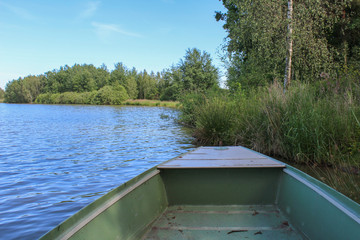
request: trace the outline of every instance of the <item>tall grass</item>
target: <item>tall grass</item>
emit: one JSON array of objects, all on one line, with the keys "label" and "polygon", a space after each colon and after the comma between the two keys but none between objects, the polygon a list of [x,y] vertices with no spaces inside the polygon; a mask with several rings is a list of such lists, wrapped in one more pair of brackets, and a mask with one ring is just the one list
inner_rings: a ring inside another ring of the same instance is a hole
[{"label": "tall grass", "polygon": [[[334,95],[319,97],[311,86],[304,84],[299,84],[292,87],[285,95],[280,85],[274,84],[267,91],[263,89],[259,102],[258,117],[264,126],[262,132],[257,133],[261,138],[261,146],[258,141],[251,141],[249,145],[267,154],[279,155],[288,159],[299,162],[314,162],[322,164],[331,164],[340,158],[342,154],[348,154],[347,147],[353,143],[360,135],[356,136],[353,130],[357,126],[351,110],[355,107],[345,98],[338,95]],[[252,132],[259,128],[256,126],[252,125]]]},{"label": "tall grass", "polygon": [[242,145],[268,155],[285,160],[289,163],[308,169],[305,171],[356,201],[360,202],[360,104],[360,88],[356,86],[334,91],[327,89],[319,91],[319,88],[306,84],[295,83],[284,93],[281,85],[274,83],[272,85],[245,93],[241,91],[235,94],[216,93],[212,92],[206,95],[193,93],[183,97],[180,121],[194,127],[194,133],[197,143],[204,145]]},{"label": "tall grass", "polygon": [[215,97],[206,100],[204,104],[200,107],[196,107],[196,130],[194,135],[201,144],[227,145],[234,144],[235,131],[236,121],[236,112],[234,107],[235,105],[233,102],[223,97]]},{"label": "tall grass", "polygon": [[238,94],[237,97],[212,94],[208,96],[192,96],[190,100],[183,101],[183,113],[182,120],[195,127],[195,136],[201,144],[216,145],[220,143],[232,145],[243,145],[268,155],[276,156],[300,163],[315,163],[325,165],[331,165],[357,152],[360,145],[360,128],[356,121],[360,118],[360,101],[348,92],[319,94],[313,86],[306,84],[294,83],[288,91],[284,93],[281,85],[275,83],[265,88],[261,88],[246,94]]}]

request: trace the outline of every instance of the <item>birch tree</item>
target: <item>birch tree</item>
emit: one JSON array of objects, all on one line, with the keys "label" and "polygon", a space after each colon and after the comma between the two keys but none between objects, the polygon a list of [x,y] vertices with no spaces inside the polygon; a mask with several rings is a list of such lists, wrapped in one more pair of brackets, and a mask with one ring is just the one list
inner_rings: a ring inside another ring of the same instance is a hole
[{"label": "birch tree", "polygon": [[224,28],[228,34],[224,45],[229,63],[228,82],[230,89],[240,85],[244,88],[262,86],[269,82],[283,80],[285,88],[293,80],[315,83],[321,79],[322,72],[335,78],[344,64],[350,62],[349,57],[351,56],[352,62],[357,61],[353,66],[358,66],[360,61],[358,33],[359,27],[358,21],[359,17],[359,0],[350,0],[334,1],[326,0],[322,1],[308,0],[259,0],[255,1],[247,0],[222,0],[227,12],[217,12],[215,18],[219,21],[224,21]]},{"label": "birch tree", "polygon": [[288,26],[287,45],[287,51],[288,51],[286,59],[286,64],[284,80],[284,92],[288,84],[290,84],[291,78],[292,54],[293,56],[293,36],[292,38],[293,30],[292,24],[293,18],[293,0],[289,0],[288,3],[288,10],[287,14]]}]

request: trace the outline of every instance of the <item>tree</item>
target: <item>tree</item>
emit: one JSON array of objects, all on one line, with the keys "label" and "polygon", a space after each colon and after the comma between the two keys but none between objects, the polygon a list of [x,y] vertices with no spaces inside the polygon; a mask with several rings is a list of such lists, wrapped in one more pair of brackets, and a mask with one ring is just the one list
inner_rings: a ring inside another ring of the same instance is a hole
[{"label": "tree", "polygon": [[82,69],[82,70],[78,72],[74,75],[72,79],[73,84],[73,88],[72,90],[76,92],[90,92],[96,89],[96,83],[94,78],[92,74],[86,69]]},{"label": "tree", "polygon": [[38,95],[41,93],[42,84],[44,76],[43,75],[35,76],[30,75],[22,79],[22,78],[17,79],[7,83],[4,97],[5,97],[4,101],[10,103],[33,103]]},{"label": "tree", "polygon": [[128,75],[126,79],[126,82],[124,86],[128,94],[130,99],[136,99],[138,95],[137,84],[136,80],[136,76],[130,75]]},{"label": "tree", "polygon": [[115,64],[115,69],[111,72],[110,77],[110,85],[117,83],[123,85],[123,87],[126,81],[126,75],[127,69],[125,65],[122,63],[120,62]]},{"label": "tree", "polygon": [[159,82],[159,84],[160,100],[165,101],[176,101],[181,94],[181,86],[180,88],[181,82],[181,73],[179,69],[179,68],[172,66],[171,69],[164,70],[161,75],[162,75],[161,79]]},{"label": "tree", "polygon": [[225,47],[230,64],[230,71],[228,71],[228,79],[230,79],[229,87],[235,87],[239,81],[244,88],[256,87],[264,85],[274,79],[280,79],[285,68],[284,62],[286,53],[285,43],[286,31],[286,7],[282,1],[260,0],[255,2],[249,1],[227,0],[223,0],[223,5],[228,9],[226,13],[217,12],[215,17],[217,21],[225,21],[223,28],[228,32],[227,41]]},{"label": "tree", "polygon": [[293,36],[292,38],[293,30],[292,26],[293,16],[293,0],[288,0],[288,11],[287,15],[288,25],[287,46],[287,50],[286,63],[284,81],[284,91],[289,83],[290,85],[291,77],[292,57],[293,51]]},{"label": "tree", "polygon": [[5,93],[5,92],[0,86],[0,99],[4,99]]},{"label": "tree", "polygon": [[202,52],[198,49],[194,48],[192,49],[188,49],[184,58],[180,62],[178,67],[181,74],[181,88],[185,91],[204,91],[218,85],[219,80],[219,76],[218,69],[212,65],[212,60],[209,53]]},{"label": "tree", "polygon": [[339,6],[336,11],[335,11],[337,15],[341,15],[340,20],[335,23],[332,29],[331,34],[328,35],[328,42],[334,47],[336,54],[335,60],[339,62],[345,67],[350,68],[352,65],[354,69],[358,69],[360,66],[360,0],[351,0],[353,1],[345,0],[347,1],[342,1],[342,5]]},{"label": "tree", "polygon": [[22,78],[17,79],[19,80],[14,80],[10,82],[7,83],[5,89],[5,97],[4,101],[8,103],[24,103],[26,102],[23,95]]},{"label": "tree", "polygon": [[116,83],[121,85],[124,86],[128,94],[130,99],[136,99],[138,95],[137,85],[136,78],[136,68],[131,71],[128,70],[126,66],[122,63],[118,63],[116,64],[115,65],[115,69],[111,72],[110,77],[110,84],[116,84]]},{"label": "tree", "polygon": [[100,103],[98,104],[114,105],[118,105],[122,103],[124,101],[128,99],[128,96],[125,89],[122,85],[119,84],[115,86],[105,86],[98,91],[96,96],[95,97],[95,102]]},{"label": "tree", "polygon": [[22,94],[25,101],[25,102],[29,103],[33,103],[41,92],[41,86],[42,78],[44,77],[43,75],[37,76],[30,76],[32,75],[25,77],[22,81]]},{"label": "tree", "polygon": [[157,99],[158,97],[158,91],[156,81],[156,79],[152,76],[147,73],[145,69],[144,71],[139,73],[136,78],[138,90],[138,98],[141,99]]},{"label": "tree", "polygon": [[[358,36],[358,31],[350,31],[351,27],[358,30],[360,25],[355,23],[359,16],[355,13],[358,0],[328,1],[330,0],[320,1],[293,0],[285,1],[261,0],[255,1],[223,0],[223,5],[228,9],[226,13],[217,12],[215,18],[219,21],[224,21],[223,27],[228,33],[227,40],[224,44],[230,64],[230,68],[228,72],[229,87],[237,87],[239,82],[244,88],[257,87],[276,80],[283,79],[287,82],[291,79],[308,82],[315,82],[321,79],[321,73],[326,73],[335,77],[351,54],[359,45],[359,39],[352,36]],[[284,68],[286,73],[284,78]]]},{"label": "tree", "polygon": [[83,67],[89,71],[93,78],[95,82],[95,89],[97,90],[103,87],[104,86],[109,84],[110,74],[105,64],[103,64],[98,68],[97,69],[94,65],[90,64],[91,65],[83,65]]}]

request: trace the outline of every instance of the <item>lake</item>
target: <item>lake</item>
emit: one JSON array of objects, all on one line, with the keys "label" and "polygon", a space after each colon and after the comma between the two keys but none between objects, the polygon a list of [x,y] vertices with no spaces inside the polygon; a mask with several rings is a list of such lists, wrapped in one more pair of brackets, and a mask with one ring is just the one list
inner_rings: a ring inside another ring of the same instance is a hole
[{"label": "lake", "polygon": [[185,129],[174,121],[178,113],[175,109],[151,107],[90,106],[78,105],[40,105],[0,104],[0,239],[37,239],[80,209],[109,191],[144,171],[162,162],[188,151],[194,147],[191,143],[192,139]]}]

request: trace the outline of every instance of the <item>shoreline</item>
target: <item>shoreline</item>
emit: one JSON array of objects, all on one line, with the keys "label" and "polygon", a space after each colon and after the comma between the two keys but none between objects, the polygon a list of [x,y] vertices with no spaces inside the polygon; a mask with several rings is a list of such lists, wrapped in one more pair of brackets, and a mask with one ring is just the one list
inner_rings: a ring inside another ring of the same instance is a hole
[{"label": "shoreline", "polygon": [[[127,100],[122,103],[117,105],[105,104],[99,104],[71,103],[66,104],[64,103],[35,103],[37,102],[29,103],[8,103],[6,104],[30,104],[51,105],[80,105],[101,106],[137,106],[158,107],[180,108],[180,102],[174,101],[165,101],[155,100],[141,99],[138,99],[134,100]],[[6,103],[3,100],[4,99],[0,99],[0,103]]]}]

